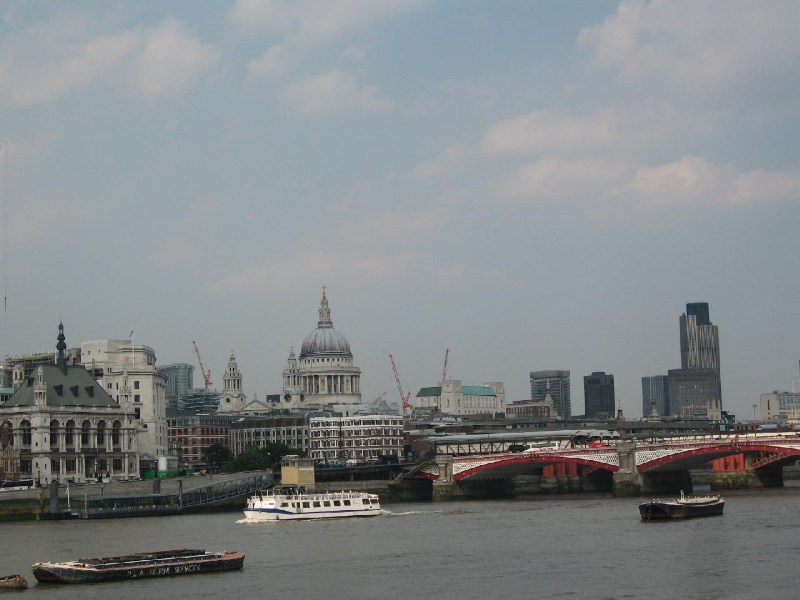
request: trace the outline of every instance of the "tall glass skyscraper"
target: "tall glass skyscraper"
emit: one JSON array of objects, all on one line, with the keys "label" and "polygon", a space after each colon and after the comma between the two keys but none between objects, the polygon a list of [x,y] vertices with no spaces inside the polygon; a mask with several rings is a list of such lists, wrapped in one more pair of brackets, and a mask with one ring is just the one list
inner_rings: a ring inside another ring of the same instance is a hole
[{"label": "tall glass skyscraper", "polygon": [[562,419],[567,419],[572,416],[571,407],[571,395],[570,370],[548,370],[546,371],[535,371],[530,373],[531,393],[531,400],[535,402],[544,402],[549,392],[553,402],[553,407],[558,417]]},{"label": "tall glass skyscraper", "polygon": [[193,366],[185,363],[176,363],[157,367],[157,371],[166,379],[166,390],[168,398],[175,402],[172,408],[176,408],[180,404],[186,399],[193,388]]},{"label": "tall glass skyscraper", "polygon": [[687,303],[686,312],[679,318],[680,328],[681,368],[669,371],[669,407],[671,415],[682,416],[700,415],[713,420],[721,420],[721,388],[719,338],[718,327],[711,323],[708,303]]},{"label": "tall glass skyscraper", "polygon": [[667,416],[670,414],[669,403],[669,384],[667,375],[656,375],[642,378],[642,417],[649,417],[654,413],[658,416]]}]

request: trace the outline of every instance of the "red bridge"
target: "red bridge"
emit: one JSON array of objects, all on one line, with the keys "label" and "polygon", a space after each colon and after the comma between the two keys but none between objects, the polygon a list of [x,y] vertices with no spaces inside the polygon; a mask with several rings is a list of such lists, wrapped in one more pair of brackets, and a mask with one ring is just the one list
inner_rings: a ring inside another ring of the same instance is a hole
[{"label": "red bridge", "polygon": [[542,478],[566,479],[572,489],[603,489],[603,481],[621,495],[691,489],[690,469],[697,469],[711,463],[711,486],[716,489],[777,486],[783,485],[782,467],[800,459],[800,433],[774,434],[758,434],[687,438],[655,443],[641,443],[630,441],[619,441],[596,447],[545,449],[487,454],[459,455],[441,455],[420,470],[417,475],[451,487],[471,483],[508,480],[518,475],[541,473]]}]

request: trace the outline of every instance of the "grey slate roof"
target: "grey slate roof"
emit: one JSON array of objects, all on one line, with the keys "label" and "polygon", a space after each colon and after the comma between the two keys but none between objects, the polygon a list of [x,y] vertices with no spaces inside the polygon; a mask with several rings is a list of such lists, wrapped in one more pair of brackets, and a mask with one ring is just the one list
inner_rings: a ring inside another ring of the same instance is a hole
[{"label": "grey slate roof", "polygon": [[[86,369],[80,366],[68,366],[62,367],[54,365],[42,365],[43,379],[47,387],[46,400],[49,406],[117,407],[117,403],[90,374]],[[5,404],[0,409],[18,406],[34,406],[34,386],[38,366]]]}]

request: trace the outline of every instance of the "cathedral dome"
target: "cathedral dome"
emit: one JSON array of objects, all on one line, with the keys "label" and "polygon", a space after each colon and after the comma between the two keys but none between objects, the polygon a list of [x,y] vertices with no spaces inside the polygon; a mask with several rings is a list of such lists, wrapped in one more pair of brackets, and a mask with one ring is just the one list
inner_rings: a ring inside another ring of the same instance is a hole
[{"label": "cathedral dome", "polygon": [[311,356],[334,354],[352,356],[349,344],[346,338],[333,327],[328,328],[317,328],[308,335],[303,342],[300,357],[305,358]]},{"label": "cathedral dome", "polygon": [[330,311],[324,287],[323,294],[319,311],[320,317],[317,328],[307,335],[301,347],[300,358],[305,358],[324,355],[352,356],[349,343],[343,335],[334,328],[330,316]]}]

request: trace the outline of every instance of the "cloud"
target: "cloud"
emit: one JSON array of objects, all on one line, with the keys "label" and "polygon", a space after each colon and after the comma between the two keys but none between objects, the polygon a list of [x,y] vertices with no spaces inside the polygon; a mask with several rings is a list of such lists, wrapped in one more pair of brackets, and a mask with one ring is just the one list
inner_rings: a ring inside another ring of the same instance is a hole
[{"label": "cloud", "polygon": [[340,284],[359,284],[390,279],[399,271],[406,268],[411,258],[406,255],[383,255],[376,253],[341,252],[337,254],[329,250],[321,251],[310,250],[302,253],[286,255],[273,258],[266,258],[260,262],[211,282],[207,286],[208,291],[221,293],[258,294],[276,293],[293,290],[305,285],[315,285],[320,281],[328,280],[333,273]]},{"label": "cloud", "polygon": [[738,207],[757,204],[800,200],[800,174],[797,170],[768,172],[760,170],[739,173],[732,165],[715,165],[705,158],[696,156],[684,156],[677,160],[660,165],[639,167],[633,174],[618,190],[610,190],[607,196],[608,200],[641,209],[652,208],[669,208],[688,206],[699,208],[722,207]]},{"label": "cloud", "polygon": [[336,70],[323,74],[306,77],[290,85],[281,96],[281,103],[295,112],[321,115],[355,111],[384,111],[392,108],[392,103],[380,96],[376,87],[367,85],[360,86],[353,75]]},{"label": "cloud", "polygon": [[137,27],[99,35],[91,33],[94,26],[90,19],[71,16],[54,18],[51,22],[36,24],[13,34],[4,43],[6,49],[0,62],[0,87],[8,92],[0,98],[0,105],[17,106],[44,105],[56,100],[73,90],[101,81],[108,81],[151,100],[175,95],[184,91],[219,63],[219,52],[211,45],[202,43],[187,32],[185,26],[170,16],[154,27]]},{"label": "cloud", "polygon": [[342,38],[355,31],[400,13],[417,9],[425,3],[421,0],[238,0],[229,14],[230,19],[244,35],[279,34],[305,47],[318,45]]},{"label": "cloud", "polygon": [[603,196],[607,189],[618,186],[629,177],[634,169],[625,161],[615,161],[599,158],[570,159],[546,158],[523,165],[505,177],[501,177],[491,188],[492,197],[506,199],[517,199],[554,202],[564,201],[575,202],[592,202]]},{"label": "cloud", "polygon": [[622,1],[616,11],[602,23],[585,28],[578,34],[577,47],[588,54],[589,63],[594,69],[615,71],[621,81],[643,84],[648,94],[653,94],[655,89],[667,90],[676,95],[695,95],[710,92],[730,92],[734,89],[745,89],[755,81],[781,84],[788,74],[793,72],[800,57],[800,42],[796,33],[796,24],[800,18],[800,5],[793,0],[774,0],[755,3],[743,0],[732,0],[723,4],[708,0],[678,0],[669,2]]},{"label": "cloud", "polygon": [[517,115],[489,126],[476,143],[451,145],[439,156],[422,162],[413,169],[412,176],[419,178],[453,176],[473,168],[475,164],[489,160],[512,160],[534,156],[543,158],[564,157],[623,157],[632,156],[654,146],[682,136],[696,135],[713,127],[714,118],[681,112],[663,105],[636,108],[610,107],[584,114],[573,114],[559,109],[545,109]]},{"label": "cloud", "polygon": [[297,52],[291,49],[286,44],[279,44],[268,49],[259,57],[249,61],[247,67],[248,79],[272,79],[283,75],[288,72],[298,63],[302,60],[302,56]]},{"label": "cloud", "polygon": [[[186,210],[181,212],[167,232],[163,241],[154,248],[149,257],[154,262],[160,265],[169,267],[193,264],[214,254],[217,247],[217,227],[220,212],[226,204],[218,198],[205,197],[196,201]],[[202,239],[202,243],[197,242]]]},{"label": "cloud", "polygon": [[704,157],[687,155],[673,161],[655,165],[637,165],[628,161],[614,161],[600,158],[575,160],[548,158],[524,165],[505,178],[501,178],[491,189],[492,197],[516,201],[518,205],[537,204],[544,202],[565,202],[578,205],[595,215],[610,211],[606,216],[616,218],[632,212],[639,216],[660,215],[678,208],[691,211],[728,209],[763,203],[785,202],[800,199],[800,171],[757,171],[739,172],[731,165],[716,165]]},{"label": "cloud", "polygon": [[213,45],[204,43],[189,34],[181,22],[173,18],[166,18],[156,28],[142,32],[134,77],[135,87],[142,95],[149,99],[179,95],[186,90],[204,74],[216,68],[220,60],[220,53]]}]

